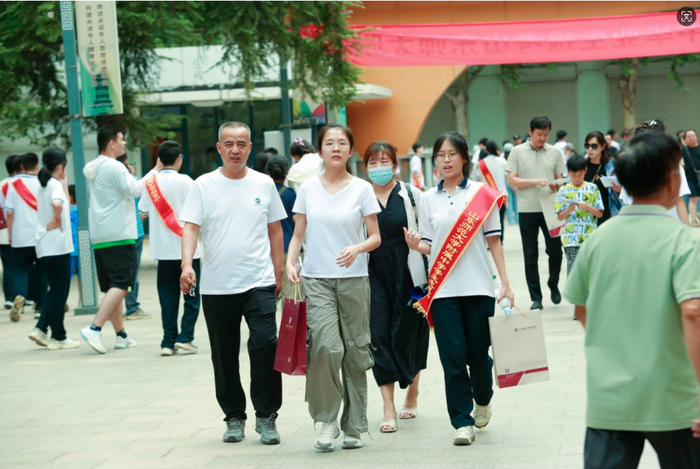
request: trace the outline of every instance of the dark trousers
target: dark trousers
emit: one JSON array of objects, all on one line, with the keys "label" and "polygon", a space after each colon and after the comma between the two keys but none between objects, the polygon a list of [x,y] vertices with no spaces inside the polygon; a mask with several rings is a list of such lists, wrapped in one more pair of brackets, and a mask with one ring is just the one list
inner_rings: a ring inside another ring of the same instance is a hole
[{"label": "dark trousers", "polygon": [[546,246],[546,252],[549,258],[549,272],[548,287],[552,290],[558,288],[562,262],[562,246],[560,238],[551,238],[543,213],[519,213],[519,225],[521,234],[525,265],[526,278],[530,295],[532,301],[542,301],[543,297],[540,282],[538,267],[538,256],[539,252],[538,237],[540,229],[544,235]]},{"label": "dark trousers", "polygon": [[637,468],[644,448],[645,440],[648,440],[656,452],[661,469],[700,469],[700,439],[693,438],[690,429],[660,432],[611,431],[587,428],[584,451],[584,469],[633,469]]},{"label": "dark trousers", "polygon": [[239,294],[223,295],[202,295],[202,304],[210,341],[217,399],[227,421],[233,418],[246,420],[246,396],[241,384],[239,368],[240,336],[241,319],[245,318],[250,331],[248,344],[251,372],[251,398],[257,417],[269,417],[272,413],[277,413],[282,403],[282,375],[273,369],[277,342],[276,309],[275,287],[273,286],[255,288]]},{"label": "dark trousers", "polygon": [[494,315],[495,298],[483,296],[469,296],[438,299],[434,300],[431,307],[435,336],[444,373],[447,406],[452,425],[456,429],[466,426],[472,426],[476,423],[471,415],[474,407],[473,401],[482,406],[488,405],[493,395],[492,360],[488,353],[491,344],[489,329],[488,318]]},{"label": "dark trousers", "polygon": [[20,295],[35,302],[38,308],[42,307],[47,292],[48,282],[42,268],[38,265],[35,248],[33,247],[24,247],[22,248],[10,248],[10,254],[9,258],[13,274],[11,284],[11,299]]},{"label": "dark trousers", "polygon": [[70,272],[71,264],[71,260],[70,253],[62,255],[44,257],[38,260],[48,279],[49,289],[46,296],[36,328],[40,329],[46,334],[51,327],[51,338],[61,341],[66,339],[66,332],[64,326],[64,317],[65,313],[64,306],[69,295],[71,274]]},{"label": "dark trousers", "polygon": [[507,209],[505,204],[500,208],[499,212],[501,231],[500,240],[501,238],[501,244],[503,244],[504,238],[504,234],[505,230],[504,221]]},{"label": "dark trousers", "polygon": [[11,270],[10,249],[11,249],[9,245],[0,245],[0,257],[2,265],[3,273],[3,281],[2,285],[5,301],[13,301],[11,285],[13,274]]},{"label": "dark trousers", "polygon": [[[139,285],[139,276],[141,259],[143,248],[143,242],[144,238],[138,238],[135,245],[137,261],[136,272],[136,278],[133,289],[129,292],[125,298],[125,308],[126,306],[125,314],[128,315],[135,313],[140,306],[140,302],[138,301]],[[179,285],[179,278],[178,283]]]},{"label": "dark trousers", "polygon": [[[175,342],[184,343],[193,342],[195,325],[199,314],[200,302],[199,287],[195,288],[195,297],[180,292],[181,260],[159,260],[157,270],[157,287],[161,309],[162,323],[164,333],[160,348],[173,348]],[[182,319],[180,332],[178,334],[178,320],[179,304],[181,294],[184,298],[184,311]],[[198,281],[200,277],[200,259],[195,259],[192,264]]]}]

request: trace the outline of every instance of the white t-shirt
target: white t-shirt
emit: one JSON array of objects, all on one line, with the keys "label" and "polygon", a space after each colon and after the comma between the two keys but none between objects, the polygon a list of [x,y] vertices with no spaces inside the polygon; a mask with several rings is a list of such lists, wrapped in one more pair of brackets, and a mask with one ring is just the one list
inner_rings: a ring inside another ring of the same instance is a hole
[{"label": "white t-shirt", "polygon": [[610,146],[617,149],[618,151],[619,152],[621,148],[620,144],[617,141],[613,140],[612,140],[610,144]]},{"label": "white t-shirt", "polygon": [[322,158],[316,153],[311,153],[303,156],[300,161],[291,167],[287,175],[288,186],[298,193],[300,187],[302,183],[309,179],[318,178],[322,168]]},{"label": "white t-shirt", "polygon": [[[13,248],[30,247],[36,247],[36,236],[38,228],[37,211],[31,208],[10,184],[5,202],[6,211],[14,211],[12,241],[11,245]],[[37,197],[40,185],[36,175],[20,174],[15,179],[22,179],[29,190]]]},{"label": "white t-shirt", "polygon": [[302,276],[312,278],[348,278],[368,276],[368,253],[360,253],[353,264],[348,268],[338,266],[336,261],[344,248],[361,243],[364,237],[364,217],[381,212],[380,207],[370,183],[354,176],[347,186],[335,194],[328,193],[319,180],[315,179],[302,183],[292,212],[306,215],[307,221],[305,258],[301,272]]},{"label": "white t-shirt", "polygon": [[566,156],[565,148],[568,142],[566,141],[557,141],[553,146],[559,150],[565,163],[567,159]]},{"label": "white t-shirt", "polygon": [[[494,297],[493,273],[489,259],[486,237],[500,236],[501,228],[498,209],[494,207],[491,213],[482,225],[482,229],[475,237],[436,294],[435,298],[441,298],[467,296],[485,296]],[[465,179],[466,187],[458,186],[453,196],[443,189],[442,183],[426,192],[421,201],[419,224],[421,240],[431,244],[430,269],[435,261],[438,253],[453,226],[476,191],[483,184]]]},{"label": "white t-shirt", "polygon": [[[51,178],[48,182],[46,187],[39,187],[37,216],[38,214],[38,230],[36,236],[36,253],[38,258],[63,255],[72,253],[74,249],[70,216],[70,203],[61,182],[55,178]],[[62,223],[62,229],[55,229],[47,232],[46,226],[54,219],[53,201],[60,201],[62,205],[61,219]]]},{"label": "white t-shirt", "polygon": [[238,180],[227,178],[218,170],[198,177],[190,191],[180,214],[180,221],[192,223],[201,226],[204,260],[201,273],[200,290],[203,295],[230,295],[248,291],[254,288],[275,285],[275,275],[272,261],[268,230],[268,224],[287,218],[287,214],[272,179],[268,176],[249,169],[244,177]]},{"label": "white t-shirt", "polygon": [[[0,245],[9,245],[9,230],[6,228],[0,230]],[[7,214],[4,209],[5,205],[5,196],[2,190],[0,190],[0,210],[3,210],[3,215],[7,220]],[[9,185],[14,178],[8,177],[0,183],[0,189],[4,187],[6,191],[9,191]]]},{"label": "white t-shirt", "polygon": [[[681,165],[680,169],[680,173],[681,181],[679,191],[679,197],[682,197],[691,193],[683,167]],[[623,187],[620,194],[620,199],[624,205],[633,205],[633,198],[627,193],[625,188]],[[668,211],[671,216],[680,221],[680,218],[676,207],[675,206]]]},{"label": "white t-shirt", "polygon": [[[506,176],[506,171],[507,161],[499,156],[491,155],[485,158],[484,160],[489,171],[493,177],[499,192],[507,195]],[[480,165],[476,164],[478,180],[482,182],[485,182],[479,166]]]},{"label": "white t-shirt", "polygon": [[[153,204],[147,189],[139,201],[138,209],[140,213],[147,214],[150,220],[150,259],[155,260],[181,260],[182,239],[167,227]],[[155,178],[162,194],[174,212],[177,221],[187,197],[195,182],[188,176],[180,174],[175,169],[163,169]],[[199,244],[194,255],[194,259],[200,259]]]},{"label": "white t-shirt", "polygon": [[414,174],[422,174],[423,170],[423,160],[419,155],[415,155],[411,158],[410,163],[410,172]]}]

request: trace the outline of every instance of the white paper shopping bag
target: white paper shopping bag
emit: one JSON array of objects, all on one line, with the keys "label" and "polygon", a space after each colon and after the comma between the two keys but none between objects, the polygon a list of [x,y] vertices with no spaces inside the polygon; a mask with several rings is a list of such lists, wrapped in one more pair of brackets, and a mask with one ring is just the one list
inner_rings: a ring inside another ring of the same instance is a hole
[{"label": "white paper shopping bag", "polygon": [[514,312],[510,315],[500,315],[489,318],[490,334],[491,338],[495,380],[500,388],[516,386],[549,380],[549,373],[541,315],[540,311],[531,311],[524,314]]}]

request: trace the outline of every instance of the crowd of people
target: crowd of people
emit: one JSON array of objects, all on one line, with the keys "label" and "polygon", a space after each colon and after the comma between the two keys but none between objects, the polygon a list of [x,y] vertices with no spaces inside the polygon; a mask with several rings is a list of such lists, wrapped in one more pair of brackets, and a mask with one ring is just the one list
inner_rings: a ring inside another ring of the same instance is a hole
[{"label": "crowd of people", "polygon": [[[194,180],[179,173],[183,155],[178,141],[160,143],[156,167],[139,180],[118,159],[125,151],[124,133],[116,126],[98,130],[100,156],[82,169],[90,187],[89,228],[103,298],[93,322],[79,333],[92,349],[103,355],[102,329],[109,319],[116,334],[116,350],[137,345],[124,329],[122,303],[137,284],[139,236],[133,211],[135,198],[141,218],[150,218],[150,256],[158,261],[157,284],[163,328],[161,356],[196,351],[194,331],[201,303],[208,331],[217,400],[226,418],[225,443],[245,439],[246,397],[241,381],[239,357],[242,318],[250,331],[247,347],[251,366],[251,397],[262,444],[280,444],[276,422],[282,405],[282,377],[274,368],[280,301],[300,286],[307,309],[307,357],[306,398],[311,419],[322,426],[314,448],[330,453],[343,432],[343,449],[362,448],[361,434],[368,432],[367,371],[372,370],[384,404],[380,433],[397,432],[397,419],[417,419],[420,374],[426,367],[431,327],[443,369],[447,407],[456,446],[475,442],[475,428],[486,428],[492,416],[493,366],[488,321],[501,299],[515,304],[502,246],[505,219],[518,220],[532,309],[544,309],[538,266],[538,236],[543,232],[549,263],[548,285],[554,305],[563,301],[558,286],[564,249],[569,276],[565,297],[576,306],[575,315],[587,329],[588,385],[601,403],[590,404],[585,467],[614,467],[599,451],[624,452],[634,460],[632,443],[620,440],[620,432],[660,432],[650,441],[668,461],[699,461],[700,422],[690,429],[697,412],[697,377],[700,373],[700,281],[692,266],[700,254],[697,238],[673,218],[689,223],[682,196],[696,204],[700,163],[697,135],[692,129],[684,132],[685,149],[665,134],[661,120],[645,121],[619,151],[614,132],[591,131],[584,139],[585,157],[576,153],[559,130],[555,146],[548,143],[552,123],[545,115],[532,118],[526,142],[517,135],[501,149],[495,141],[484,138],[472,154],[465,137],[453,131],[440,135],[433,144],[429,162],[440,178],[437,186],[426,190],[423,177],[423,145],[415,144],[409,185],[401,181],[396,147],[387,142],[375,141],[362,153],[368,180],[352,175],[347,164],[356,147],[349,127],[330,123],[319,131],[315,144],[297,138],[290,149],[295,165],[269,148],[248,165],[252,148],[250,127],[233,121],[220,126],[216,148],[224,165]],[[7,219],[7,245],[2,251],[5,296],[13,318],[20,314],[26,297],[34,300],[40,317],[29,339],[51,349],[77,348],[79,343],[67,338],[62,321],[72,273],[71,197],[65,180],[66,156],[59,148],[45,150],[40,171],[36,154],[6,159],[10,177],[2,186],[2,206]],[[633,378],[617,385],[604,381],[611,371],[626,376],[620,366],[634,362],[634,349],[656,368],[666,353],[651,346],[658,328],[664,330],[672,364],[663,373],[685,393],[671,424],[663,411],[651,407],[637,424],[630,418],[614,419],[642,399]],[[634,255],[643,242],[656,245],[665,235],[669,240],[649,262],[658,265],[648,276],[667,271],[669,285],[662,298],[650,299],[651,287],[634,300],[610,297],[611,285],[626,279],[606,261],[625,251],[640,264],[632,272],[635,282],[645,280],[646,256]],[[662,317],[654,309],[641,327],[645,341],[631,340],[627,349],[611,342],[648,300],[660,311],[673,310],[677,316]],[[396,384],[407,391],[400,412],[394,404]],[[615,305],[615,329],[601,312],[610,309],[601,298]],[[672,449],[670,432],[681,432],[688,443]],[[550,229],[549,214],[564,224],[560,231]],[[180,293],[184,299],[184,314],[178,328]],[[492,262],[497,270],[499,289],[495,291]],[[688,399],[695,393],[694,415]],[[649,213],[665,218],[658,223]]]}]

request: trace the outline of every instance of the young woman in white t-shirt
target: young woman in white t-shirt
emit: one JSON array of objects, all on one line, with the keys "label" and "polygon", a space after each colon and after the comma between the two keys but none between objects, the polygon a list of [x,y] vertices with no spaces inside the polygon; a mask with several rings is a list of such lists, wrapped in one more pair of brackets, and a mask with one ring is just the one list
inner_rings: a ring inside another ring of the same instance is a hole
[{"label": "young woman in white t-shirt", "polygon": [[[46,347],[52,350],[71,349],[78,348],[81,343],[67,338],[64,326],[64,308],[70,289],[71,267],[71,254],[73,250],[73,243],[70,216],[70,207],[65,169],[67,164],[66,154],[58,148],[48,148],[42,155],[43,166],[38,175],[39,184],[37,213],[38,223],[36,250],[38,262],[48,278],[49,289],[44,302],[36,328],[28,337],[38,345]],[[51,340],[47,337],[48,328],[51,328]]]},{"label": "young woman in white t-shirt", "polygon": [[[310,413],[315,422],[321,422],[323,426],[315,448],[325,452],[333,451],[339,434],[338,415],[342,401],[344,408],[340,426],[344,433],[343,449],[362,448],[360,434],[368,431],[366,412],[367,406],[367,385],[366,372],[374,363],[369,350],[371,343],[369,324],[370,296],[367,253],[379,247],[381,242],[376,214],[381,210],[370,184],[347,172],[346,165],[353,151],[354,139],[351,130],[338,124],[329,124],[319,132],[317,144],[323,158],[324,170],[319,177],[305,181],[300,187],[293,210],[297,217],[294,234],[289,246],[286,267],[288,280],[295,285],[302,280],[306,296],[309,343],[307,371],[307,398]],[[294,265],[306,235],[305,263],[299,273]]]},{"label": "young woman in white t-shirt", "polygon": [[[488,318],[494,315],[495,304],[493,274],[487,250],[489,248],[502,283],[499,300],[505,297],[515,304],[506,271],[504,255],[500,239],[501,229],[498,211],[494,208],[489,215],[436,294],[431,308],[435,336],[444,373],[448,412],[453,426],[457,431],[453,438],[454,445],[470,445],[474,440],[474,426],[482,428],[488,424],[491,414],[490,402],[492,395],[492,360],[489,356],[490,338]],[[434,263],[450,231],[482,184],[468,179],[470,164],[467,141],[457,132],[446,132],[435,141],[432,163],[445,179],[422,196],[419,220],[419,234],[414,230],[405,230],[405,236],[410,248],[429,256]],[[476,400],[476,411],[471,416],[473,409]]]}]

